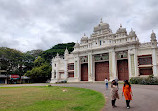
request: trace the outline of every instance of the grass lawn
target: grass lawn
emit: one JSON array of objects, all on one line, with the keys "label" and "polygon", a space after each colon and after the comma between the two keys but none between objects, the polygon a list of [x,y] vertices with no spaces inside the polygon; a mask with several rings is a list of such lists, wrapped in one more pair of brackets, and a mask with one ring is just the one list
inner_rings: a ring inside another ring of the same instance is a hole
[{"label": "grass lawn", "polygon": [[104,106],[105,102],[104,96],[100,93],[92,90],[79,88],[71,88],[61,87],[57,87],[51,86],[53,87],[14,87],[4,88],[0,88],[0,111],[99,111]]}]

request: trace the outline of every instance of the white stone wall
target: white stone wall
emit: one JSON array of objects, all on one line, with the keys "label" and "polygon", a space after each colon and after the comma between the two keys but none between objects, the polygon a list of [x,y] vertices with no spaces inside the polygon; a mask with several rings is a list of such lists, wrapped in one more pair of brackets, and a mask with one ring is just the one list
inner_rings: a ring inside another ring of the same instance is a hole
[{"label": "white stone wall", "polygon": [[152,53],[152,49],[150,48],[146,48],[148,49],[138,49],[138,56],[141,55],[151,55]]}]

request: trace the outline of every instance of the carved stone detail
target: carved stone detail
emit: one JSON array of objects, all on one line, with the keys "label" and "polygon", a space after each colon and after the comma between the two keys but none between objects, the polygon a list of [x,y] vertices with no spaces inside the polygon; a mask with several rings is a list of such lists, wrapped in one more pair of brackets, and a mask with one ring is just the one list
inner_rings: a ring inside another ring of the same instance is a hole
[{"label": "carved stone detail", "polygon": [[87,63],[88,61],[88,56],[82,56],[81,58],[80,56],[81,63]]},{"label": "carved stone detail", "polygon": [[105,54],[107,53],[103,54],[100,54],[94,55],[94,60],[97,61],[102,61],[109,60],[109,54]]}]

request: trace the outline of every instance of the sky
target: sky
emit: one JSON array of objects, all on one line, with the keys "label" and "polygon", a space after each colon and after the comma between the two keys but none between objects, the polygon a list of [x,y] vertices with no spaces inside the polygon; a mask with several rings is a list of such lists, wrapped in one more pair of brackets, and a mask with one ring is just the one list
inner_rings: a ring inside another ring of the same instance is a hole
[{"label": "sky", "polygon": [[83,36],[84,32],[89,38],[91,33],[92,34],[94,26],[97,26],[100,22],[101,17],[104,22],[109,24],[111,29],[114,34],[122,23],[122,27],[126,28],[128,33],[130,32],[131,28],[135,31],[141,43],[142,42],[150,42],[150,36],[153,29],[156,34],[158,38],[158,0],[0,0],[0,47],[7,47],[16,49],[25,52],[31,50],[39,49],[46,50],[59,43],[76,42],[81,40],[79,39]]}]

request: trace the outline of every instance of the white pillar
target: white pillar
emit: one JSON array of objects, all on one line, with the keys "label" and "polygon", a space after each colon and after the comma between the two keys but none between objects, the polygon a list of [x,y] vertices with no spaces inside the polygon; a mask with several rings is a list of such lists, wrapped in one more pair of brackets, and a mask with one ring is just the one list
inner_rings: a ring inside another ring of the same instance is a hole
[{"label": "white pillar", "polygon": [[157,57],[156,48],[153,48],[152,51],[152,58],[153,70],[153,74],[154,76],[158,76],[157,71]]},{"label": "white pillar", "polygon": [[134,59],[135,71],[135,75],[133,76],[139,76],[139,72],[138,63],[138,53],[136,48],[132,50],[134,50]]},{"label": "white pillar", "polygon": [[128,63],[129,75],[129,79],[132,75],[132,69],[131,68],[132,66],[131,62],[132,64],[131,57],[130,50],[128,50]]},{"label": "white pillar", "polygon": [[52,73],[51,78],[53,81],[54,77],[54,69],[52,69]]},{"label": "white pillar", "polygon": [[79,56],[77,56],[75,57],[74,70],[74,78],[77,78],[77,81],[80,81],[81,79],[81,69],[80,60]]},{"label": "white pillar", "polygon": [[54,78],[54,64],[52,59],[52,70],[51,74],[52,72],[51,79],[52,81]]},{"label": "white pillar", "polygon": [[116,59],[116,57],[114,49],[110,49],[112,50],[109,50],[109,76],[110,80],[112,80],[119,77],[117,77],[116,68],[117,64]]},{"label": "white pillar", "polygon": [[56,78],[58,82],[59,79],[59,64],[57,60],[56,67]]},{"label": "white pillar", "polygon": [[78,60],[74,58],[75,62],[74,63],[74,78],[77,78],[78,76]]},{"label": "white pillar", "polygon": [[88,56],[88,81],[93,81],[93,73],[92,75],[93,71],[93,58],[91,53],[89,53]]},{"label": "white pillar", "polygon": [[93,60],[93,64],[92,73],[92,81],[95,81],[95,67],[94,56],[92,56]]},{"label": "white pillar", "polygon": [[67,61],[66,59],[64,62],[64,70],[65,80],[69,79],[68,78],[68,69],[66,68],[68,68],[67,64],[68,66]]}]

